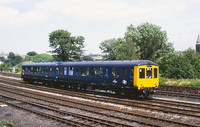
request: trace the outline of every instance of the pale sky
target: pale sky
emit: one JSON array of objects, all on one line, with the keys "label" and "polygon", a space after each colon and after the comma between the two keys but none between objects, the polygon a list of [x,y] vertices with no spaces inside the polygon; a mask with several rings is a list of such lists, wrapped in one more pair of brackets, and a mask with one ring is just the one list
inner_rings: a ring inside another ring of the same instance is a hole
[{"label": "pale sky", "polygon": [[48,39],[49,33],[55,30],[61,29],[69,31],[74,36],[81,36],[85,37],[85,54],[94,53],[100,53],[99,44],[105,40],[115,38],[124,37],[127,28],[131,23],[135,26],[139,25],[142,23],[148,22],[159,26],[168,33],[168,41],[173,43],[176,51],[184,50],[190,47],[194,49],[198,34],[200,34],[200,0],[0,0],[0,53],[2,52],[7,53],[12,52],[21,54],[25,54],[30,51],[35,51],[38,53],[46,53],[50,50]]}]

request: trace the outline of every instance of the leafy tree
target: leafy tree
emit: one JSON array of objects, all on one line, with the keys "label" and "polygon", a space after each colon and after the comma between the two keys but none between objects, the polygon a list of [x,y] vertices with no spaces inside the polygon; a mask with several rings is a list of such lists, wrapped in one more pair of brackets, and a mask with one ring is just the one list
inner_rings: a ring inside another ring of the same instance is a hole
[{"label": "leafy tree", "polygon": [[15,54],[12,52],[10,52],[8,56],[9,59],[11,60],[15,58]]},{"label": "leafy tree", "polygon": [[47,54],[38,54],[34,56],[33,57],[32,61],[35,62],[52,62],[53,61],[53,57],[51,55]]},{"label": "leafy tree", "polygon": [[117,55],[116,48],[116,42],[117,44],[116,39],[109,39],[111,40],[107,40],[103,41],[100,45],[100,48],[103,52],[105,54],[104,57],[106,60],[116,60]]},{"label": "leafy tree", "polygon": [[38,62],[50,62],[54,61],[52,56],[48,54],[38,54],[34,56],[29,56],[27,55],[23,61],[27,61]]},{"label": "leafy tree", "polygon": [[10,71],[11,73],[12,68],[12,64],[8,61],[6,61],[6,62],[0,65],[0,70],[1,72],[4,71],[8,71],[6,72]]},{"label": "leafy tree", "polygon": [[105,54],[104,57],[106,60],[124,60],[133,59],[137,59],[136,54],[135,56],[137,49],[133,47],[134,48],[129,48],[129,47],[134,45],[130,44],[127,44],[126,40],[122,38],[117,38],[119,39],[114,39],[106,40],[100,44],[100,48],[103,52]]},{"label": "leafy tree", "polygon": [[30,56],[34,56],[38,54],[34,51],[30,51],[32,52],[28,52],[27,55]]},{"label": "leafy tree", "polygon": [[25,61],[33,61],[33,56],[26,55],[26,57],[22,60]]},{"label": "leafy tree", "polygon": [[50,47],[54,49],[54,50],[50,51],[55,54],[56,54],[55,59],[59,61],[74,60],[81,60],[81,56],[83,52],[82,48],[84,47],[83,42],[84,44],[84,37],[82,36],[71,36],[71,33],[65,30],[58,30],[51,32],[49,36]]},{"label": "leafy tree", "polygon": [[18,64],[18,63],[22,62],[22,59],[24,59],[20,56],[14,56],[16,55],[12,52],[10,52],[8,58],[10,59],[6,60],[11,63],[13,67],[14,66]]},{"label": "leafy tree", "polygon": [[13,67],[14,66],[18,64],[18,63],[22,62],[22,59],[24,59],[20,56],[15,56],[14,59],[10,60],[10,61]]},{"label": "leafy tree", "polygon": [[161,27],[152,24],[146,23],[145,23],[135,27],[131,25],[127,27],[127,31],[125,34],[125,38],[121,38],[115,39],[106,40],[100,44],[100,48],[103,52],[105,55],[104,57],[108,60],[125,60],[142,59],[146,59],[151,60],[155,62],[161,61],[163,57],[164,57],[169,53],[175,52],[172,44],[167,42],[167,37],[166,32],[161,30]]},{"label": "leafy tree", "polygon": [[179,79],[182,78],[186,79],[187,78],[200,78],[200,56],[196,55],[196,54],[193,50],[189,49],[187,51],[182,54],[184,55],[180,55],[173,53],[175,54],[170,54],[162,59],[163,60],[158,63],[160,66],[160,73],[162,76],[163,77]]},{"label": "leafy tree", "polygon": [[0,61],[5,62],[5,58],[4,57],[0,57]]},{"label": "leafy tree", "polygon": [[196,78],[200,78],[200,63],[199,65],[200,61],[200,56],[196,54],[197,53],[193,50],[189,48],[184,54],[183,56],[185,57],[187,62],[191,64],[191,65],[194,69],[195,75],[198,77]]},{"label": "leafy tree", "polygon": [[134,46],[127,46],[130,48],[135,48],[135,46],[137,50],[133,49],[133,51],[135,51],[137,55],[138,59],[146,59],[151,60],[156,62],[158,59],[164,56],[170,52],[173,52],[174,50],[174,49],[171,43],[169,43],[168,44],[166,31],[162,31],[160,26],[155,25],[148,23],[144,23],[140,25],[136,27],[135,27],[132,25],[128,26],[127,31],[125,34],[126,39],[127,41],[127,45],[131,44]]},{"label": "leafy tree", "polygon": [[15,73],[19,73],[20,72],[20,68],[22,64],[23,63],[20,63],[16,65],[15,69]]}]

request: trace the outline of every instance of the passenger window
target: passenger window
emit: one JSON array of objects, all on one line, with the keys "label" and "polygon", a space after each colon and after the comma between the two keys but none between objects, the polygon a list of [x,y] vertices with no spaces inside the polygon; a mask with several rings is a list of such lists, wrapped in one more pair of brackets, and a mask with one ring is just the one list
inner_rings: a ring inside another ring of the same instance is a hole
[{"label": "passenger window", "polygon": [[52,67],[49,68],[49,72],[51,75],[52,71]]},{"label": "passenger window", "polygon": [[57,66],[56,70],[56,74],[59,74],[59,68]]},{"label": "passenger window", "polygon": [[36,73],[39,73],[39,67],[36,67]]},{"label": "passenger window", "polygon": [[78,68],[76,68],[75,76],[76,74],[78,77]]},{"label": "passenger window", "polygon": [[105,69],[105,76],[108,77],[109,77],[108,73],[108,69]]},{"label": "passenger window", "polygon": [[46,67],[46,74],[48,74],[48,67]]},{"label": "passenger window", "polygon": [[68,75],[69,73],[69,75],[73,75],[73,67],[69,67]]},{"label": "passenger window", "polygon": [[33,73],[37,73],[37,67],[33,67]]},{"label": "passenger window", "polygon": [[119,76],[119,68],[112,68],[112,77],[118,78]]},{"label": "passenger window", "polygon": [[101,67],[97,69],[97,74],[95,74],[99,77],[102,77],[103,73],[103,68]]},{"label": "passenger window", "polygon": [[123,68],[123,78],[127,78],[127,68]]},{"label": "passenger window", "polygon": [[44,67],[41,67],[41,73],[44,73]]},{"label": "passenger window", "polygon": [[33,73],[33,67],[31,67],[31,73]]},{"label": "passenger window", "polygon": [[83,67],[85,68],[80,68],[80,74],[81,76],[85,76],[89,75],[89,68]]},{"label": "passenger window", "polygon": [[67,75],[67,67],[64,67],[64,75]]},{"label": "passenger window", "polygon": [[89,68],[89,75],[91,76],[95,76],[95,68]]},{"label": "passenger window", "polygon": [[139,71],[139,78],[145,78],[145,68],[140,68]]},{"label": "passenger window", "polygon": [[146,71],[146,78],[151,79],[152,77],[152,68],[147,68]]},{"label": "passenger window", "polygon": [[60,75],[63,75],[63,69],[64,68],[60,67]]},{"label": "passenger window", "polygon": [[157,70],[158,72],[157,68],[154,68],[154,78],[157,78]]},{"label": "passenger window", "polygon": [[40,67],[38,67],[38,73],[41,73],[42,72],[42,68]]},{"label": "passenger window", "polygon": [[134,69],[131,69],[130,72],[130,77],[134,77]]}]

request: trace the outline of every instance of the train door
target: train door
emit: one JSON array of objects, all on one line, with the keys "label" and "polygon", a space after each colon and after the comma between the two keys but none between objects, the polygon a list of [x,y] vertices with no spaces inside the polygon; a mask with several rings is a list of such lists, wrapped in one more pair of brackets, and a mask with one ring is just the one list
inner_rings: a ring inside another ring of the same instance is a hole
[{"label": "train door", "polygon": [[120,83],[119,80],[119,68],[117,67],[111,68],[112,69],[111,72],[112,70],[111,75],[112,83],[115,84],[119,84]]},{"label": "train door", "polygon": [[103,71],[103,74],[104,82],[110,82],[106,80],[110,79],[109,78],[109,68],[107,67],[105,67]]},{"label": "train door", "polygon": [[56,80],[59,79],[59,75],[60,67],[58,66],[56,66],[55,73],[55,78]]},{"label": "train door", "polygon": [[[127,78],[128,76],[127,80],[128,78],[128,83],[127,84],[132,86],[133,85],[134,77],[134,68],[128,68],[127,73]],[[125,73],[125,72],[124,71],[124,73]]]},{"label": "train door", "polygon": [[122,80],[121,81],[123,82],[120,82],[124,85],[127,85],[128,83],[128,76],[127,71],[128,73],[127,69],[128,70],[127,68],[122,68]]}]

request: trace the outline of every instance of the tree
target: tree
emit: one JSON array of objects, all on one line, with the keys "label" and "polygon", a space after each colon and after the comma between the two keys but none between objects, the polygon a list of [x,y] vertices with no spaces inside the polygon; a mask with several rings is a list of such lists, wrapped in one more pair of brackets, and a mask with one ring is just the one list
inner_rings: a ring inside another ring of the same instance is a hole
[{"label": "tree", "polygon": [[127,31],[125,34],[127,45],[131,44],[135,47],[129,46],[127,47],[132,48],[137,48],[136,52],[138,59],[144,59],[151,60],[156,62],[159,58],[161,58],[170,52],[173,52],[174,50],[174,49],[171,43],[169,43],[168,44],[166,31],[162,31],[160,26],[155,25],[148,23],[144,23],[140,25],[136,27],[135,27],[132,25],[128,26]]},{"label": "tree", "polygon": [[4,57],[0,57],[0,61],[5,62],[5,58]]},{"label": "tree", "polygon": [[54,50],[50,51],[56,55],[56,57],[55,55],[56,60],[61,61],[81,60],[81,56],[83,52],[82,48],[84,48],[84,44],[83,46],[84,41],[84,37],[82,36],[71,36],[71,33],[65,30],[57,30],[52,32],[51,32],[49,36],[50,47],[54,49]]},{"label": "tree", "polygon": [[35,62],[52,62],[53,61],[53,57],[51,55],[47,54],[38,54],[34,56],[33,55],[32,61]]},{"label": "tree", "polygon": [[13,73],[19,73],[20,71],[20,70],[22,63],[20,63],[16,65],[15,68],[15,72]]},{"label": "tree", "polygon": [[104,57],[106,60],[116,60],[117,54],[116,50],[116,46],[115,46],[117,42],[116,43],[116,39],[109,39],[111,40],[106,40],[101,43],[99,47],[103,52],[105,54]]},{"label": "tree", "polygon": [[8,56],[9,59],[11,60],[15,58],[15,54],[12,52],[10,52]]},{"label": "tree", "polygon": [[32,52],[28,52],[27,55],[30,56],[34,56],[38,54],[34,51],[30,51]]},{"label": "tree", "polygon": [[18,64],[18,63],[22,62],[22,59],[24,59],[20,56],[14,56],[16,55],[12,52],[10,52],[8,58],[10,59],[6,60],[11,63],[13,67],[14,66]]},{"label": "tree", "polygon": [[38,55],[30,56],[27,55],[24,60],[25,61],[39,62],[53,62],[54,61],[52,56],[48,54],[36,54]]},{"label": "tree", "polygon": [[6,61],[6,62],[0,65],[0,70],[1,72],[4,71],[8,71],[6,72],[10,71],[11,73],[12,68],[12,64],[8,61]]},{"label": "tree", "polygon": [[169,56],[165,57],[162,61],[162,63],[159,63],[160,67],[160,73],[162,77],[171,78],[179,79],[184,78],[184,79],[189,78],[195,78],[198,76],[195,73],[195,68],[189,63],[187,58],[184,56],[180,56],[176,54],[170,54]]},{"label": "tree", "polygon": [[125,34],[125,38],[121,38],[115,39],[106,40],[100,44],[100,48],[103,52],[105,55],[106,60],[127,60],[140,59],[144,59],[151,60],[155,62],[161,61],[163,57],[164,57],[169,53],[173,53],[174,49],[172,43],[168,43],[167,40],[167,36],[166,32],[161,30],[161,27],[152,24],[146,23],[145,23],[135,27],[131,25],[127,27],[127,31]]},{"label": "tree", "polygon": [[200,56],[197,55],[192,49],[189,49],[185,52],[183,52],[183,55],[179,55],[176,53],[168,54],[170,55],[166,56],[158,63],[160,67],[160,72],[161,76],[169,78],[173,78],[177,79],[184,78],[200,78]]},{"label": "tree", "polygon": [[[131,44],[127,44],[126,40],[123,38],[117,38],[119,39],[114,39],[106,40],[100,44],[100,48],[103,52],[105,54],[104,57],[106,60],[122,60],[137,59],[136,54],[135,56],[137,49]],[[134,48],[129,48],[132,46]]]}]

